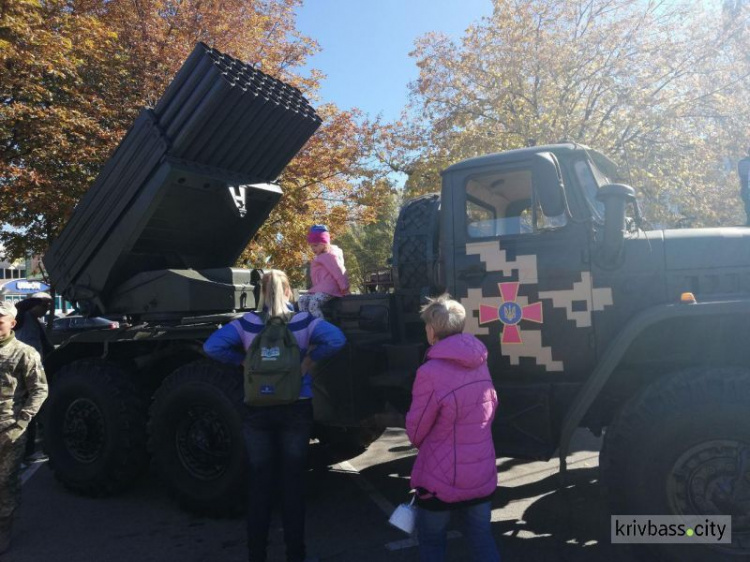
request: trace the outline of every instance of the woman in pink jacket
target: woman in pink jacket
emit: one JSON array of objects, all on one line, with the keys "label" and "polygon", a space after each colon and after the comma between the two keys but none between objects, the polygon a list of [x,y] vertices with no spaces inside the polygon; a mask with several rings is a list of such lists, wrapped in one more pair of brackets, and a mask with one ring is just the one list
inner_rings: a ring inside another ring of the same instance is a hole
[{"label": "woman in pink jacket", "polygon": [[299,297],[298,304],[301,311],[307,311],[317,318],[324,318],[320,306],[332,298],[342,296],[349,293],[349,282],[346,272],[342,249],[330,243],[330,233],[325,225],[313,225],[308,233],[307,239],[315,256],[310,265],[310,275],[312,283],[308,293]]},{"label": "woman in pink jacket", "polygon": [[497,485],[496,459],[491,429],[498,402],[487,364],[487,348],[473,335],[462,333],[465,322],[465,308],[446,294],[426,304],[422,311],[429,348],[425,362],[419,369],[413,386],[411,407],[406,417],[406,430],[411,441],[419,450],[411,475],[411,486],[416,490],[417,520],[420,560],[434,562],[444,561],[446,546],[446,530],[453,513],[461,520],[464,536],[470,541],[473,554],[472,560],[497,562],[501,559],[491,531],[491,499]]}]

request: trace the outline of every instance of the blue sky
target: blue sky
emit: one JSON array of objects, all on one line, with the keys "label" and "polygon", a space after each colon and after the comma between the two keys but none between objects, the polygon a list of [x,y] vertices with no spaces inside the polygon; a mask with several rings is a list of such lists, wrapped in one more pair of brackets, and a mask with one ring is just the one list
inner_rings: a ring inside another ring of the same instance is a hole
[{"label": "blue sky", "polygon": [[380,114],[388,121],[398,117],[407,100],[407,84],[418,76],[415,60],[407,55],[413,48],[415,39],[430,31],[440,31],[458,39],[468,26],[483,16],[491,14],[491,0],[306,0],[298,15],[298,30],[319,41],[322,51],[311,59],[309,66],[319,69],[327,75],[321,90],[322,101],[334,102],[342,109],[358,107],[373,117]]}]

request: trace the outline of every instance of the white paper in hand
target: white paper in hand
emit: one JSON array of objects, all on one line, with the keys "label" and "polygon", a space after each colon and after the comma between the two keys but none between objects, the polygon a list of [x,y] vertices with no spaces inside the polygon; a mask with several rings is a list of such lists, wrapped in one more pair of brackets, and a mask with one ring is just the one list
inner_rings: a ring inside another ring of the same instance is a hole
[{"label": "white paper in hand", "polygon": [[410,535],[413,533],[416,521],[416,509],[413,505],[414,501],[412,498],[412,502],[408,504],[404,503],[399,505],[392,514],[389,520],[390,524]]}]

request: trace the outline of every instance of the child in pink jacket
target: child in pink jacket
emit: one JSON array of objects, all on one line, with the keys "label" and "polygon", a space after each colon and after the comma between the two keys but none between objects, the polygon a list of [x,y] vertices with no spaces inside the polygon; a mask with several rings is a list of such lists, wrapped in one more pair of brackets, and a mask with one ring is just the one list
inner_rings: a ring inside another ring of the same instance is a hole
[{"label": "child in pink jacket", "polygon": [[474,561],[497,562],[501,559],[491,531],[491,499],[497,485],[496,459],[492,436],[492,424],[498,404],[497,397],[487,366],[487,348],[473,335],[463,333],[466,312],[463,306],[446,294],[429,302],[421,311],[429,347],[425,363],[418,369],[412,392],[412,403],[406,418],[406,429],[410,440],[419,449],[411,475],[411,487],[416,489],[417,521],[420,560],[434,562],[444,561],[446,546],[446,530],[453,514],[461,520],[464,535],[470,542]]},{"label": "child in pink jacket", "polygon": [[312,285],[307,294],[300,296],[298,303],[301,311],[309,311],[314,317],[323,318],[323,314],[320,309],[321,305],[334,297],[339,297],[349,293],[349,282],[344,264],[343,253],[339,247],[330,243],[330,233],[325,225],[313,225],[308,234],[307,239],[315,256],[311,263],[310,274]]}]

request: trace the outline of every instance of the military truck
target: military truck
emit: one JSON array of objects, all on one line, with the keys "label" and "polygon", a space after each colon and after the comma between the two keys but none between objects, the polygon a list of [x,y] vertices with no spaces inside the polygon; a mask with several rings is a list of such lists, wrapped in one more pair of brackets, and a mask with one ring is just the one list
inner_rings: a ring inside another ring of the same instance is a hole
[{"label": "military truck", "polygon": [[[483,340],[489,349],[489,366],[502,404],[494,427],[498,453],[504,456],[549,459],[557,452],[564,474],[573,431],[582,426],[604,436],[600,460],[602,480],[615,514],[733,515],[732,545],[665,551],[681,560],[740,560],[750,556],[750,361],[748,315],[750,311],[750,229],[743,227],[645,231],[633,188],[616,182],[617,166],[601,153],[573,142],[510,151],[459,162],[442,172],[442,192],[412,201],[402,209],[394,242],[394,277],[397,295],[402,295],[401,329],[406,341],[416,341],[420,328],[416,315],[421,297],[448,289],[467,308],[467,330]],[[750,159],[740,161],[741,193],[748,193]]]},{"label": "military truck", "polygon": [[[743,227],[684,230],[645,230],[632,187],[619,183],[616,165],[601,153],[574,142],[516,150],[458,162],[443,172],[440,192],[409,201],[401,210],[393,239],[393,291],[348,296],[332,301],[326,313],[348,336],[347,348],[316,373],[314,406],[320,439],[365,443],[378,433],[370,421],[388,409],[407,411],[412,381],[427,346],[418,311],[426,296],[448,291],[467,308],[467,328],[488,346],[490,368],[501,402],[494,430],[498,455],[536,459],[560,458],[563,473],[574,430],[583,427],[605,436],[600,468],[615,511],[621,514],[732,514],[732,544],[675,551],[683,560],[738,560],[750,554],[750,355],[748,317],[750,310],[750,229]],[[171,153],[178,144],[161,122],[165,99],[140,118],[149,132],[130,145],[153,160],[153,171],[142,170],[141,187],[127,200],[110,191],[96,201],[93,187],[44,261],[58,289],[90,314],[124,314],[133,324],[116,331],[81,334],[60,347],[46,365],[53,385],[46,415],[47,445],[54,473],[70,488],[88,494],[109,494],[133,480],[150,460],[171,491],[188,507],[227,512],[240,502],[245,462],[241,437],[241,379],[238,370],[204,359],[200,344],[218,326],[254,306],[260,272],[228,268],[282,195],[270,182],[307,137],[301,134],[266,143],[252,116],[237,120],[223,103],[211,111],[224,111],[224,120],[207,118],[217,136],[246,137],[235,130],[239,122],[251,139],[243,149],[194,134],[183,154]],[[174,79],[188,90],[205,81],[203,96],[216,84],[188,74]],[[225,151],[253,160],[254,165],[239,170]],[[124,173],[110,162],[102,173],[118,182]],[[192,63],[199,66],[212,51],[200,45]],[[172,85],[164,97],[191,97]],[[272,167],[264,159],[283,153]],[[122,179],[122,190],[135,185]]]}]

